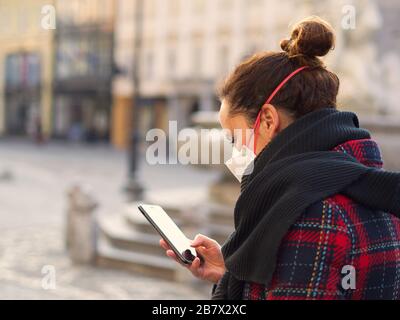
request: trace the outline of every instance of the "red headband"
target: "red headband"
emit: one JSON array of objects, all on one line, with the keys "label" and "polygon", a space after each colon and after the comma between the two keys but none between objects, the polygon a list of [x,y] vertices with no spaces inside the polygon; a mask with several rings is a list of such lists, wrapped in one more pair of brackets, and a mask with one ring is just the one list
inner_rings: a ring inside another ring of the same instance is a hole
[{"label": "red headband", "polygon": [[[266,101],[263,105],[269,104],[282,87],[293,77],[300,72],[305,69],[309,67],[308,66],[304,66],[297,69],[290,74],[279,84]],[[257,134],[256,130],[257,130],[261,120],[261,109],[257,117],[254,127],[254,152],[256,151],[257,139]]]}]

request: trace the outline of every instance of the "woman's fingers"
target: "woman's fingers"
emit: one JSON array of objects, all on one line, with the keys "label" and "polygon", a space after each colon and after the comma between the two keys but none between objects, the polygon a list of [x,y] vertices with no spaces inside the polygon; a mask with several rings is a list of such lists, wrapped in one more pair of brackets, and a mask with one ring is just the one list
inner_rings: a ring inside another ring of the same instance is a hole
[{"label": "woman's fingers", "polygon": [[170,247],[164,239],[160,239],[160,240],[159,242],[161,247],[166,250],[170,250],[171,249]]},{"label": "woman's fingers", "polygon": [[171,248],[169,247],[168,243],[166,243],[164,239],[160,239],[160,245],[163,249],[168,250]]},{"label": "woman's fingers", "polygon": [[175,259],[177,259],[176,254],[171,250],[167,250],[166,253],[168,257]]},{"label": "woman's fingers", "polygon": [[213,240],[201,235],[199,235],[194,239],[200,243],[198,247],[196,247],[196,252],[197,250],[199,256],[194,259],[190,265],[183,263],[178,257],[165,240],[161,239],[160,239],[159,243],[161,247],[165,250],[166,250],[166,255],[177,262],[182,266],[187,268],[196,276],[200,275],[199,274],[199,268],[201,267],[202,261],[203,260],[204,262],[204,258],[200,258],[201,254],[206,248],[206,244],[209,244],[210,246],[215,245],[219,246],[217,245],[219,244],[213,241],[215,240]]},{"label": "woman's fingers", "polygon": [[197,274],[198,272],[199,267],[200,269],[201,263],[201,262],[199,258],[197,256],[192,262],[190,266],[188,267],[191,272]]},{"label": "woman's fingers", "polygon": [[167,250],[166,253],[167,256],[173,259],[178,263],[183,266],[187,266],[185,265],[184,265],[172,250]]}]

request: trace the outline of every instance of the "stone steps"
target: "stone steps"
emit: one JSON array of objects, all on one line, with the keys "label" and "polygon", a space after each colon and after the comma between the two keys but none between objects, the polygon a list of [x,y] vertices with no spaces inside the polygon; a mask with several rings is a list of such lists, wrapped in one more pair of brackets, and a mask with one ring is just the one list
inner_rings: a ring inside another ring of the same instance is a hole
[{"label": "stone steps", "polygon": [[212,202],[208,204],[208,218],[212,225],[213,224],[215,223],[234,227],[233,226],[234,224],[233,221],[233,209],[232,207],[227,205],[221,204],[214,202]]},{"label": "stone steps", "polygon": [[208,201],[212,201],[226,206],[234,206],[240,193],[240,183],[232,183],[227,181],[225,182],[217,183],[210,186],[209,193],[209,197]]},{"label": "stone steps", "polygon": [[156,234],[150,233],[146,233],[136,229],[132,226],[127,224],[124,216],[119,214],[106,217],[100,218],[98,222],[99,230],[98,235],[96,264],[103,267],[117,268],[142,274],[152,277],[158,277],[169,280],[177,280],[179,269],[179,265],[165,255],[165,251],[159,245],[159,241],[160,237]]},{"label": "stone steps", "polygon": [[177,280],[177,264],[169,258],[150,254],[135,252],[117,248],[100,236],[98,240],[97,247],[96,266],[119,269],[142,274],[151,277],[157,277],[169,280]]},{"label": "stone steps", "polygon": [[[165,255],[165,250],[161,248],[159,244],[160,236],[154,229],[137,207],[139,203],[131,203],[124,208],[121,213],[98,218],[98,231],[96,264],[103,267],[117,268],[142,274],[153,277],[157,277],[169,280],[180,281],[186,277],[190,277],[187,271],[174,261]],[[179,208],[163,206],[163,207],[179,225]]]},{"label": "stone steps", "polygon": [[234,229],[233,214],[233,210],[232,206],[221,203],[211,201],[207,205],[207,223],[204,227],[204,233],[209,237],[215,240],[222,245],[229,236],[233,231]]},{"label": "stone steps", "polygon": [[211,238],[215,240],[221,245],[225,242],[233,231],[233,227],[228,226],[219,224],[210,224],[207,228],[205,232],[206,235]]},{"label": "stone steps", "polygon": [[160,236],[156,234],[142,232],[127,225],[123,217],[116,215],[102,220],[100,223],[100,233],[110,244],[119,249],[135,252],[151,254],[161,256],[165,255],[165,251],[159,245]]}]

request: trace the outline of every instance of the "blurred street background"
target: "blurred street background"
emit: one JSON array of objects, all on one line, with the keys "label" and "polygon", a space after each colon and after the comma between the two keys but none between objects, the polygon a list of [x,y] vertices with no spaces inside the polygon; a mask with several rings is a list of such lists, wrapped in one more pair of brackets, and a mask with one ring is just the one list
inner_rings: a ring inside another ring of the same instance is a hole
[{"label": "blurred street background", "polygon": [[[365,126],[380,144],[386,168],[400,171],[400,3],[395,0],[70,0],[0,0],[0,213],[0,299],[189,299],[208,298],[211,287],[193,280],[187,272],[167,259],[158,245],[158,237],[136,211],[137,202],[144,201],[162,205],[190,236],[200,231],[223,242],[232,230],[233,205],[238,193],[238,185],[221,166],[167,165],[151,165],[146,162],[146,133],[154,127],[168,132],[169,121],[176,120],[179,128],[218,128],[216,113],[220,109],[215,89],[233,67],[246,57],[258,51],[279,50],[279,42],[290,35],[290,26],[309,15],[318,15],[331,23],[337,32],[337,48],[326,58],[326,64],[341,80],[338,108],[356,112]],[[170,145],[177,143],[172,135],[167,137]]]},{"label": "blurred street background", "polygon": [[[63,241],[66,205],[64,190],[79,180],[92,188],[93,193],[100,203],[98,215],[107,215],[118,211],[126,200],[121,190],[126,164],[125,153],[118,151],[107,145],[88,146],[80,145],[72,146],[61,143],[49,143],[45,146],[39,147],[20,139],[10,139],[0,143],[1,164],[8,177],[0,181],[0,201],[1,205],[0,226],[0,299],[30,299],[65,299],[174,299],[203,298],[207,297],[203,292],[169,282],[142,277],[131,273],[112,271],[83,266],[72,266],[66,254]],[[143,161],[141,168],[141,175],[149,192],[157,193],[177,185],[195,189],[203,187],[213,179],[213,174],[205,175],[186,167],[150,167]],[[50,264],[56,268],[57,285],[56,290],[42,290],[42,267]]]}]

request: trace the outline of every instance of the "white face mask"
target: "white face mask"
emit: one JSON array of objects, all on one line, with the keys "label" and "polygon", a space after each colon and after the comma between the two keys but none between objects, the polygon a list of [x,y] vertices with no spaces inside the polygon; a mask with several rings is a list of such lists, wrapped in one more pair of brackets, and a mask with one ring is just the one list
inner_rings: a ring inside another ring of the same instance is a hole
[{"label": "white face mask", "polygon": [[[256,157],[255,153],[246,146],[242,146],[240,150],[234,146],[232,156],[225,164],[237,179],[241,182],[244,174],[249,174],[253,171],[254,167],[254,160]],[[298,73],[307,68],[309,66],[304,66],[297,69],[287,76],[277,87],[267,99],[264,105],[269,104],[282,87],[294,76]],[[261,109],[257,116],[256,122],[255,122],[253,134],[257,136],[256,132],[260,125],[261,117]],[[254,141],[254,145],[257,145],[256,141]]]},{"label": "white face mask", "polygon": [[240,150],[234,145],[231,158],[225,162],[225,164],[234,176],[241,182],[244,175],[246,172],[246,175],[251,173],[254,168],[254,160],[256,156],[254,152],[246,146],[242,146]]}]

